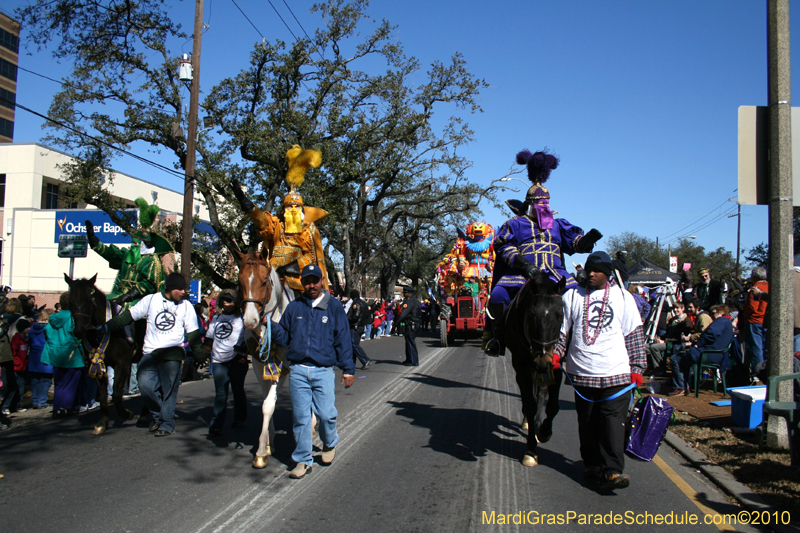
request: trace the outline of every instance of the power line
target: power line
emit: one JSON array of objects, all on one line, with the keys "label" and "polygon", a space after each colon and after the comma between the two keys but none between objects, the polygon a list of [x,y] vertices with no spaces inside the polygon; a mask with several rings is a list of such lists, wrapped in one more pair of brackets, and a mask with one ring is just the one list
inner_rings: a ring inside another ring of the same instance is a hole
[{"label": "power line", "polygon": [[295,15],[293,11],[286,1],[287,0],[283,0],[283,2],[286,7],[292,15],[292,16],[297,23],[300,27],[307,38],[311,41],[311,38]]},{"label": "power line", "polygon": [[236,0],[231,0],[233,3],[246,19],[262,38],[263,39],[265,39],[264,35],[259,30],[246,14],[239,6],[236,2]]},{"label": "power line", "polygon": [[20,104],[1,97],[4,101],[12,103],[17,107],[21,109],[71,131],[81,136],[89,139],[149,165],[185,180],[186,176],[182,173],[138,155],[127,151],[103,140],[95,137],[79,130],[62,122],[35,111]]},{"label": "power line", "polygon": [[666,241],[671,237],[678,234],[686,231],[693,226],[699,223],[707,217],[712,215],[715,211],[724,205],[728,200],[726,199],[706,214],[698,219],[683,227],[669,234],[662,237],[661,240]]},{"label": "power line", "polygon": [[275,7],[272,2],[272,0],[268,0],[269,3],[284,25],[291,34],[295,40],[299,40],[297,37],[288,25]]}]

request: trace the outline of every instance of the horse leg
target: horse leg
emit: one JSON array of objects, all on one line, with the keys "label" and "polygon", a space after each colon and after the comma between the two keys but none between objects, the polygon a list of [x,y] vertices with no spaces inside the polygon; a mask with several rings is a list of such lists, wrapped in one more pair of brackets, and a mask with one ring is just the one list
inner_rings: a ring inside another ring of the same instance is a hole
[{"label": "horse leg", "polygon": [[552,436],[552,424],[555,417],[558,413],[560,408],[559,403],[559,395],[562,382],[562,374],[558,369],[554,371],[556,382],[546,387],[545,413],[546,417],[539,427],[537,437],[540,443],[548,442]]},{"label": "horse leg", "polygon": [[278,382],[270,380],[265,380],[263,375],[264,369],[264,365],[260,361],[253,359],[253,367],[262,392],[263,399],[262,404],[262,429],[259,438],[259,443],[253,463],[253,468],[264,468],[267,466],[268,458],[271,454],[270,442],[271,432],[274,436],[274,426],[272,420],[277,400]]},{"label": "horse leg", "polygon": [[100,406],[100,417],[93,430],[93,435],[99,435],[105,433],[109,420],[108,397],[108,374],[106,373],[101,377],[95,378],[98,387]]},{"label": "horse leg", "polygon": [[532,375],[530,371],[524,371],[516,373],[516,380],[519,387],[522,401],[523,412],[529,423],[533,420],[533,426],[529,428],[527,435],[527,450],[522,460],[523,466],[535,466],[539,463],[536,453],[537,442],[536,438],[537,418],[536,420],[538,410],[537,399],[534,395],[534,391]]},{"label": "horse leg", "polygon": [[123,401],[123,392],[130,375],[131,369],[129,357],[120,357],[118,363],[115,367],[115,379],[113,389],[113,399],[117,415],[123,420],[132,420],[134,415],[132,411],[124,408]]}]

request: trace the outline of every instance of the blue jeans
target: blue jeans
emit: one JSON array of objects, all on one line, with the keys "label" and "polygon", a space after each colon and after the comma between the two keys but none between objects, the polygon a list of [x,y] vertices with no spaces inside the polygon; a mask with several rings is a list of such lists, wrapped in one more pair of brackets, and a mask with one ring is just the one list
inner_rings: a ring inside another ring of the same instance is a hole
[{"label": "blue jeans", "polygon": [[359,327],[350,329],[351,333],[352,347],[354,363],[357,357],[361,362],[364,366],[369,360],[362,348],[360,346],[360,337],[364,330],[364,327],[358,328]]},{"label": "blue jeans", "polygon": [[174,415],[180,381],[181,361],[168,361],[155,358],[149,354],[145,354],[139,364],[137,377],[143,399],[153,415],[155,421],[159,422],[159,429],[171,432],[175,430],[175,422]]},{"label": "blue jeans", "polygon": [[128,393],[134,393],[139,392],[139,386],[137,377],[138,367],[138,363],[132,363],[130,375],[127,389],[126,389]]},{"label": "blue jeans", "polygon": [[745,323],[745,352],[751,371],[754,371],[755,367],[764,360],[764,337],[763,324],[751,323]]},{"label": "blue jeans", "polygon": [[335,407],[335,372],[333,367],[311,367],[298,364],[292,364],[289,379],[293,413],[293,429],[296,445],[291,458],[298,463],[303,463],[309,466],[313,464],[312,449],[312,410],[319,420],[319,435],[324,445],[330,448],[334,447],[339,441],[337,430],[337,411]]},{"label": "blue jeans", "polygon": [[692,365],[694,362],[689,351],[676,351],[670,358],[672,365],[672,385],[675,390],[683,390],[687,388],[686,380]]},{"label": "blue jeans", "polygon": [[385,335],[389,335],[391,334],[392,326],[393,319],[385,321],[384,330],[383,334]]},{"label": "blue jeans", "polygon": [[36,407],[44,407],[47,403],[47,393],[50,387],[52,380],[52,375],[38,372],[30,372],[32,397],[31,396],[32,405]]},{"label": "blue jeans", "polygon": [[214,404],[214,416],[211,421],[210,425],[221,429],[225,422],[227,407],[229,384],[233,394],[234,404],[234,422],[243,423],[247,417],[247,402],[244,387],[245,380],[249,366],[246,362],[241,362],[238,357],[233,361],[222,363],[212,363],[214,381],[216,390]]},{"label": "blue jeans", "polygon": [[365,340],[370,340],[371,336],[372,328],[372,324],[370,323],[365,326]]}]

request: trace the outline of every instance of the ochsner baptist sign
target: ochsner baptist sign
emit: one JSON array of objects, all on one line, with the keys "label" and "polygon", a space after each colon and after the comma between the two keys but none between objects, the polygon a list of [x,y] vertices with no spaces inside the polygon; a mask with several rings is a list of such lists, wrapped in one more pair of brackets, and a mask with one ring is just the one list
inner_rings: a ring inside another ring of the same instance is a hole
[{"label": "ochsner baptist sign", "polygon": [[87,219],[93,226],[94,232],[101,242],[117,244],[131,244],[131,237],[104,212],[99,210],[71,210],[67,211],[56,211],[55,231],[54,242],[58,243],[60,235],[85,235]]}]

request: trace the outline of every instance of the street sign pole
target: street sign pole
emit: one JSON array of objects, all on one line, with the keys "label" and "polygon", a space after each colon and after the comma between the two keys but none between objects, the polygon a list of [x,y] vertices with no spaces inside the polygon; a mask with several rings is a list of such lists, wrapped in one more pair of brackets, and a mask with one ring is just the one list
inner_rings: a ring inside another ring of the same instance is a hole
[{"label": "street sign pole", "polygon": [[74,279],[74,269],[75,259],[74,257],[70,257],[70,261],[69,274],[70,279]]}]

